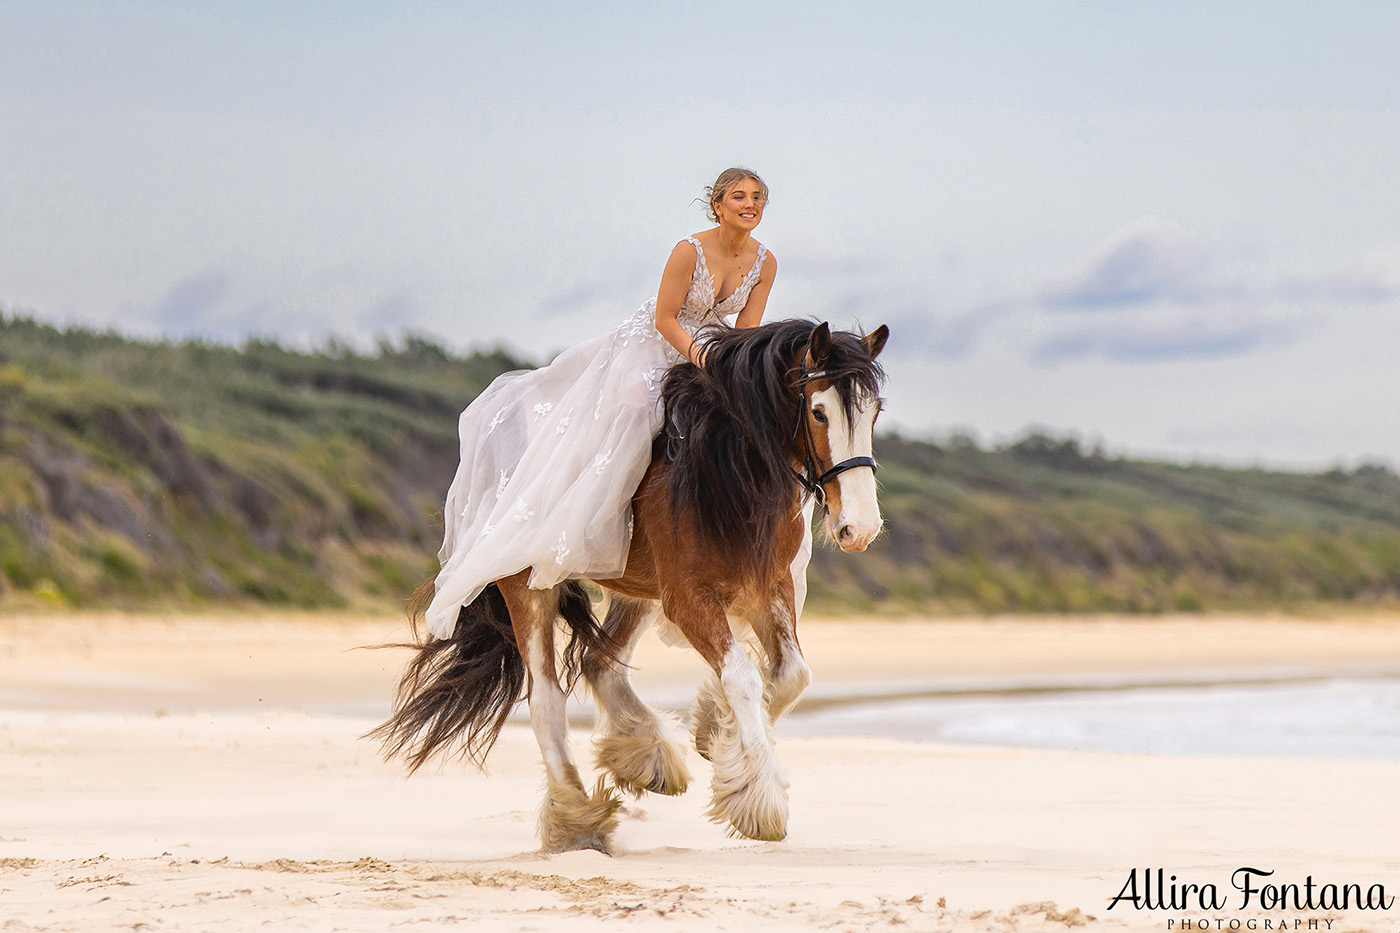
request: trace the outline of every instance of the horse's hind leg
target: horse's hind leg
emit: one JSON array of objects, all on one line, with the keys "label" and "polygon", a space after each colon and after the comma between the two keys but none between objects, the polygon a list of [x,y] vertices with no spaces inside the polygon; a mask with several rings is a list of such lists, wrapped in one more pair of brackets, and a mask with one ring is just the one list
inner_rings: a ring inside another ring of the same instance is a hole
[{"label": "horse's hind leg", "polygon": [[510,611],[512,625],[529,677],[528,697],[531,725],[543,756],[547,779],[546,796],[540,813],[539,832],[545,852],[593,848],[607,853],[609,837],[616,826],[620,800],[599,781],[591,795],[586,791],[569,749],[567,735],[566,697],[557,677],[554,646],[555,621],[558,615],[560,590],[531,590],[526,584],[527,572],[499,581],[499,587]]},{"label": "horse's hind leg", "polygon": [[785,838],[788,818],[787,780],[772,745],[769,719],[764,706],[764,682],[757,667],[732,635],[722,606],[702,592],[692,592],[667,607],[668,615],[715,671],[716,678],[704,685],[696,707],[711,710],[714,730],[709,734],[706,751],[713,765],[711,819],[729,823],[734,833],[756,839],[775,840]]},{"label": "horse's hind leg", "polygon": [[626,667],[636,643],[659,609],[652,601],[614,595],[604,626],[616,651],[615,661],[591,652],[584,660],[583,671],[595,698],[602,720],[602,733],[595,742],[598,768],[610,773],[617,787],[638,797],[645,791],[677,796],[686,790],[691,777],[684,761],[684,750],[668,733],[667,723],[639,698],[631,686]]}]

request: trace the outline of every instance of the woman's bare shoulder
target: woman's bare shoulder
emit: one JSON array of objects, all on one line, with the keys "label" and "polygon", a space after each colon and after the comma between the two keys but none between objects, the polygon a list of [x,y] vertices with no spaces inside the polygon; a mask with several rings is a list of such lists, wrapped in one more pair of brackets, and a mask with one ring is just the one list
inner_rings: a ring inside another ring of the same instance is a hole
[{"label": "woman's bare shoulder", "polygon": [[696,262],[696,246],[688,238],[677,241],[668,258],[668,266],[675,264],[692,264]]},{"label": "woman's bare shoulder", "polygon": [[663,276],[667,279],[679,284],[690,280],[698,266],[696,247],[686,239],[681,239],[673,248],[666,261]]}]

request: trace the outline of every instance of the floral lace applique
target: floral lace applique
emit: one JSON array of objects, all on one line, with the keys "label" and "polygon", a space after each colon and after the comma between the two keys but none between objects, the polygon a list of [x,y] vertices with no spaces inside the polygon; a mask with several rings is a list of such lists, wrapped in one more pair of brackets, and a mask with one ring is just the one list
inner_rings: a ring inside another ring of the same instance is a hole
[{"label": "floral lace applique", "polygon": [[644,342],[654,336],[658,336],[655,327],[655,301],[651,300],[644,304],[642,308],[620,327],[617,333],[622,339],[621,345],[626,348],[634,338],[639,342]]},{"label": "floral lace applique", "polygon": [[509,516],[515,523],[524,523],[536,515],[535,511],[529,509],[527,504],[522,497],[517,499]]},{"label": "floral lace applique", "polygon": [[501,470],[499,476],[495,497],[498,501],[504,494],[510,479],[510,475],[506,470]]},{"label": "floral lace applique", "polygon": [[534,405],[533,410],[538,418],[542,418],[555,408],[552,402],[545,402]]},{"label": "floral lace applique", "polygon": [[503,421],[508,406],[503,406],[493,417],[488,426],[486,433],[489,436]]},{"label": "floral lace applique", "polygon": [[678,317],[691,331],[707,323],[723,323],[726,317],[741,310],[747,302],[748,296],[760,277],[763,263],[767,255],[766,247],[759,243],[755,261],[734,291],[722,300],[716,301],[715,284],[713,276],[708,268],[703,249],[698,239],[688,236],[687,240],[695,247],[697,254],[696,266],[690,290]]},{"label": "floral lace applique", "polygon": [[551,549],[555,556],[555,565],[562,566],[566,557],[571,553],[569,548],[567,547],[566,532],[561,532],[557,542]]}]

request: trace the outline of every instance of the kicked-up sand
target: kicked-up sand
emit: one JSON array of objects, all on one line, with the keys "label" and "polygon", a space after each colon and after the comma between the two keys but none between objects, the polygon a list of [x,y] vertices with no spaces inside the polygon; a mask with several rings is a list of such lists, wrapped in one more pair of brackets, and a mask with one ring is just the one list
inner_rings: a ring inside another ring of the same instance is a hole
[{"label": "kicked-up sand", "polygon": [[[404,638],[403,624],[389,617],[55,615],[0,618],[0,931],[495,930],[1093,930],[1400,930],[1399,761],[1292,756],[1167,756],[923,743],[836,735],[779,740],[791,782],[790,836],[780,844],[735,840],[706,818],[709,766],[691,752],[694,784],[684,797],[628,800],[611,858],[592,851],[540,856],[533,830],[544,779],[532,735],[520,721],[506,727],[485,775],[452,761],[408,777],[360,736],[383,718],[404,654],[353,648]],[[1215,617],[802,622],[801,637],[814,677],[810,707],[942,691],[1196,683],[1341,675],[1400,676],[1400,617],[1318,619]],[[704,675],[694,654],[647,636],[633,666],[640,692],[678,706]],[[572,736],[585,773],[591,761],[586,724]],[[1314,906],[1259,902],[1310,893]],[[1247,907],[1239,887],[1247,877],[1255,889]],[[1320,902],[1346,894],[1348,910]]]}]

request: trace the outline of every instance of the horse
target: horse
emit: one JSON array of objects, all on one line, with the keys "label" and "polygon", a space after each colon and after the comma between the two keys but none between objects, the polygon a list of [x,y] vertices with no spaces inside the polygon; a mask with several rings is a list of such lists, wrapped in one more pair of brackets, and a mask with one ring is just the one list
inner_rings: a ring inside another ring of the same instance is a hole
[{"label": "horse", "polygon": [[[794,704],[811,679],[797,639],[795,586],[790,568],[806,532],[804,509],[813,498],[822,506],[829,536],[845,552],[863,551],[881,529],[871,442],[884,374],[877,359],[889,335],[883,324],[867,336],[831,331],[826,323],[793,320],[703,333],[703,365],[680,364],[668,371],[661,394],[664,429],[654,442],[652,459],[631,501],[633,532],[623,576],[593,581],[610,596],[604,621],[596,621],[585,585],[574,579],[546,591],[528,587],[529,569],[496,581],[459,612],[451,637],[418,636],[418,623],[434,592],[431,578],[408,601],[415,652],[400,682],[391,717],[369,735],[381,739],[386,757],[403,756],[411,774],[436,754],[455,750],[481,768],[513,707],[525,696],[548,779],[538,827],[544,852],[589,848],[607,852],[623,793],[680,795],[691,781],[684,750],[667,721],[637,696],[627,676],[633,649],[643,631],[662,615],[708,663],[713,675],[701,686],[691,715],[694,746],[713,766],[709,817],[738,835],[765,841],[785,838],[789,819],[787,777],[775,754],[770,727]],[[591,792],[585,788],[568,746],[565,701],[581,677],[591,692],[601,721],[595,748],[600,777]],[[729,617],[755,633],[762,670],[736,638]],[[556,630],[568,632],[568,643],[556,653]]]}]

